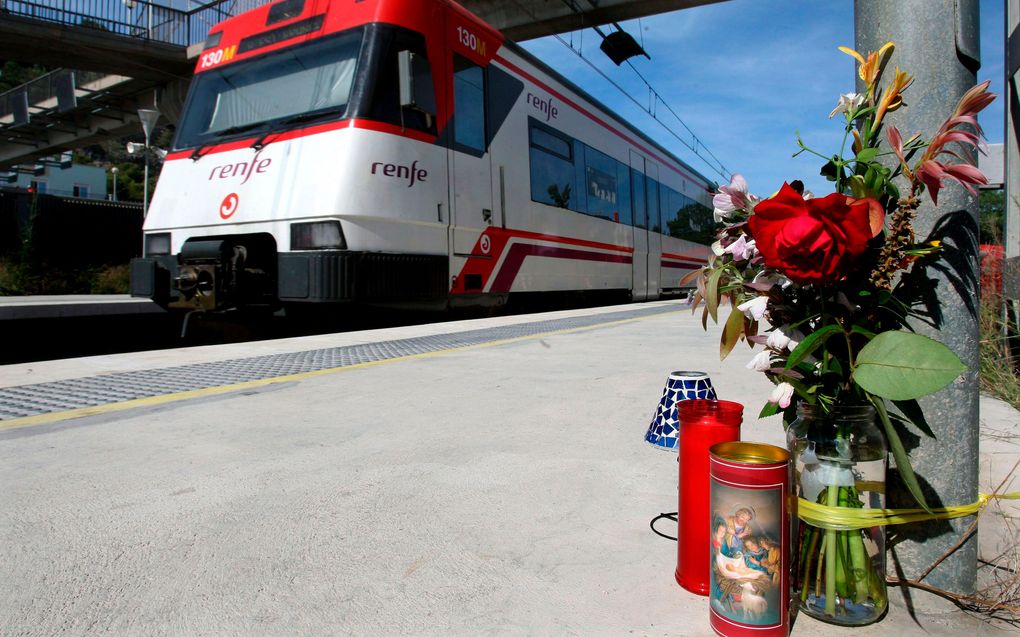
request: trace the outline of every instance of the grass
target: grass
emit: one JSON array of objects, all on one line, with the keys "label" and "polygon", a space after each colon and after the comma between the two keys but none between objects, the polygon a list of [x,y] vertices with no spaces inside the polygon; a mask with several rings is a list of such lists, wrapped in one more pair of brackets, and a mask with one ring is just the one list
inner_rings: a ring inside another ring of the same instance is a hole
[{"label": "grass", "polygon": [[982,392],[997,397],[1010,404],[1015,408],[1020,409],[1020,378],[1017,374],[1013,350],[1020,349],[1018,341],[1016,323],[1011,321],[1009,333],[1012,337],[1005,335],[1003,307],[1001,300],[997,296],[990,295],[982,300],[980,323],[980,386]]}]

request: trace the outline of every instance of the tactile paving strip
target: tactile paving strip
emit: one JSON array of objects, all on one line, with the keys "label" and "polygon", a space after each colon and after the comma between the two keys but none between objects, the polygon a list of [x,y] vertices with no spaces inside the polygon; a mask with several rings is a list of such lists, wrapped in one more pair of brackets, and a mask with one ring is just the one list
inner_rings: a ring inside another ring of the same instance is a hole
[{"label": "tactile paving strip", "polygon": [[460,332],[307,351],[277,354],[151,370],[142,370],[29,385],[0,388],[0,421],[201,389],[379,361],[568,329],[580,328],[676,311],[676,306],[671,304],[609,313],[540,321]]}]

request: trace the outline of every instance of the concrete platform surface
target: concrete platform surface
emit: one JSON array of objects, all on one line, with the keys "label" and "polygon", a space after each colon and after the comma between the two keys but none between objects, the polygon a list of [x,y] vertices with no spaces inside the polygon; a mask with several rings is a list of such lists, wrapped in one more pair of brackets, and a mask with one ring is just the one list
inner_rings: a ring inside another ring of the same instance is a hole
[{"label": "concrete platform surface", "polygon": [[[0,431],[0,635],[710,635],[707,599],[686,592],[673,581],[677,546],[648,529],[653,516],[676,509],[677,456],[649,447],[642,438],[670,370],[700,369],[710,374],[721,396],[746,405],[743,439],[784,444],[780,421],[755,418],[772,388],[764,377],[743,367],[752,354],[742,344],[727,361],[718,361],[718,327],[703,331],[698,318],[674,302],[676,312],[360,366],[217,394],[196,393],[168,402]],[[0,366],[0,387],[70,378],[439,333],[537,319],[524,316],[247,344]],[[858,629],[841,629],[801,616],[793,635],[931,635],[998,634],[1004,630],[951,608],[914,618],[896,604],[881,623]],[[982,484],[998,483],[1020,455],[1020,414],[996,400],[982,399]],[[1020,507],[1002,507],[999,526],[982,526],[981,543],[991,551],[1020,513]],[[600,308],[576,313],[613,312],[622,308]]]},{"label": "concrete platform surface", "polygon": [[106,295],[47,295],[25,296],[0,296],[0,321],[120,315],[155,314],[162,314],[166,311],[149,299],[131,297],[126,294],[110,294]]}]

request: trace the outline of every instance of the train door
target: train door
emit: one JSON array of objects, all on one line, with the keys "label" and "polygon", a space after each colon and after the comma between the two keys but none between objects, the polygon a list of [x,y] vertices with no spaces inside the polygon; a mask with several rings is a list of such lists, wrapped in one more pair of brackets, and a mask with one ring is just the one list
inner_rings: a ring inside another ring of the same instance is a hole
[{"label": "train door", "polygon": [[645,171],[645,158],[631,150],[630,158],[631,178],[631,197],[633,212],[633,228],[634,246],[632,274],[632,299],[641,300],[647,298],[648,280],[648,254],[649,250],[647,201],[646,182],[644,177]]},{"label": "train door", "polygon": [[493,222],[493,206],[492,173],[490,157],[486,152],[486,85],[484,68],[462,56],[453,54],[454,109],[453,118],[454,140],[451,152],[452,252],[458,255],[471,254],[477,244],[480,255],[486,255],[489,244],[485,240],[479,241],[479,234]]},{"label": "train door", "polygon": [[647,298],[658,298],[661,285],[661,263],[662,241],[660,211],[659,172],[659,166],[646,160],[646,185],[648,218],[647,291]]}]

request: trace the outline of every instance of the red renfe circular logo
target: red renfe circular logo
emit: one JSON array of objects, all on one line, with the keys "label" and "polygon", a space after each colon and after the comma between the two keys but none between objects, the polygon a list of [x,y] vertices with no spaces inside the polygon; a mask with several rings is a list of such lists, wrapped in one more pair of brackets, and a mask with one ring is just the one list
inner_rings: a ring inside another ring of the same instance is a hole
[{"label": "red renfe circular logo", "polygon": [[219,209],[219,214],[221,218],[225,220],[230,218],[236,211],[238,207],[239,198],[236,193],[229,193],[223,200]]}]

